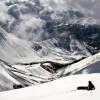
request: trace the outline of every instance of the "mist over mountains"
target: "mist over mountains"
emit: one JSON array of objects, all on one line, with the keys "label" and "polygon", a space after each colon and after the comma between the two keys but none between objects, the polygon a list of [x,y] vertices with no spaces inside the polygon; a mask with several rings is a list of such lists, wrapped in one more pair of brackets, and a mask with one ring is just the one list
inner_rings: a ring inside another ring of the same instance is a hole
[{"label": "mist over mountains", "polygon": [[[2,0],[4,1],[0,1],[0,67],[2,70],[0,73],[1,77],[0,81],[1,81],[0,85],[1,89],[0,91],[12,89],[11,85],[16,84],[22,84],[23,86],[28,85],[28,86],[42,83],[57,79],[61,76],[66,75],[70,75],[75,72],[76,73],[80,73],[76,71],[78,71],[82,70],[82,72],[84,72],[84,68],[82,67],[86,67],[85,71],[86,70],[92,69],[90,67],[88,68],[88,64],[93,64],[90,62],[98,61],[98,60],[95,56],[96,53],[98,58],[99,54],[97,54],[100,50],[100,45],[99,47],[100,41],[100,35],[99,12],[99,0],[76,0],[78,1],[72,0]],[[79,62],[80,65],[80,60],[88,62],[78,66],[79,67],[75,66],[74,65],[75,64]],[[9,85],[5,86],[6,85],[5,80],[9,82]],[[89,56],[91,60],[87,60]],[[68,66],[69,70],[66,70]],[[74,69],[73,70],[73,66],[76,68]]]},{"label": "mist over mountains", "polygon": [[[33,49],[33,53],[35,50],[39,56],[46,56],[50,55],[48,53],[52,51],[48,50],[48,48],[50,48],[54,49],[54,52],[57,48],[62,54],[64,52],[65,54],[70,55],[74,53],[78,54],[77,51],[81,51],[80,55],[83,56],[89,56],[90,54],[94,54],[99,51],[99,46],[95,44],[99,44],[99,30],[98,19],[95,17],[91,15],[86,12],[84,12],[86,8],[84,7],[83,6],[85,2],[90,3],[96,4],[98,1],[78,1],[73,4],[73,0],[66,0],[68,1],[60,0],[59,2],[56,0],[44,0],[36,0],[38,1],[33,0],[27,1],[29,0],[7,0],[9,1],[4,0],[4,1],[0,3],[2,9],[0,13],[0,25],[3,30],[5,30],[7,35],[11,35],[26,42],[28,42],[27,44]],[[88,12],[90,11],[91,13],[90,9],[88,8]],[[79,48],[79,44],[83,47],[81,48],[80,46]],[[56,56],[54,54],[50,53],[54,56]],[[91,9],[93,12],[94,10],[95,9]],[[95,43],[92,42],[95,41]],[[49,47],[46,46],[49,45]],[[85,35],[86,37],[83,36]],[[76,41],[77,43],[74,42]]]}]

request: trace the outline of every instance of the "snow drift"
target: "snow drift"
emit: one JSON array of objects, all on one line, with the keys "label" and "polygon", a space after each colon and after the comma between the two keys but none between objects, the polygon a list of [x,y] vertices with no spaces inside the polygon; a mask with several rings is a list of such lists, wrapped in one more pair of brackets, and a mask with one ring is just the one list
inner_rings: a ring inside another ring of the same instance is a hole
[{"label": "snow drift", "polygon": [[[100,86],[99,88],[100,80],[99,81],[100,74],[92,74],[90,75],[75,75],[67,77],[66,77],[56,80],[55,81],[43,84],[29,87],[27,88],[15,90],[13,90],[5,92],[1,92],[0,95],[0,99],[3,100],[30,100],[34,99],[35,100],[64,100],[68,99],[73,100],[88,100],[86,99],[91,100],[99,100]],[[96,89],[92,91],[80,90],[76,90],[78,86],[82,86],[81,85],[87,86],[87,84],[89,80],[91,80],[95,86],[96,88]]]}]

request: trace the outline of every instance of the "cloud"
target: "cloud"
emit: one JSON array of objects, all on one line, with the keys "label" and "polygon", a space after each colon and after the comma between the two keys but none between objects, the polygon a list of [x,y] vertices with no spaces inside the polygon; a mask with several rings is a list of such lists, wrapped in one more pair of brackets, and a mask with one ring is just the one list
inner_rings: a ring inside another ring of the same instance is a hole
[{"label": "cloud", "polygon": [[7,9],[5,5],[3,4],[5,3],[0,3],[0,23],[4,24],[5,23],[10,19],[10,17],[7,13]]},{"label": "cloud", "polygon": [[[0,2],[0,23],[2,23],[1,25],[2,27],[2,24],[7,24],[6,28],[8,28],[9,32],[11,32],[21,38],[28,40],[32,40],[33,38],[37,40],[40,40],[41,36],[43,36],[43,34],[46,34],[45,29],[43,29],[44,24],[45,26],[46,21],[51,21],[51,19],[55,19],[59,20],[62,19],[63,15],[63,14],[60,16],[57,15],[57,11],[58,12],[64,13],[62,12],[69,10],[70,8],[74,8],[74,9],[79,11],[85,14],[85,16],[90,17],[94,17],[92,18],[100,20],[100,9],[99,11],[100,4],[100,0],[40,0],[40,6],[38,2],[36,5],[35,0],[24,0],[27,2],[23,2],[23,0],[17,0],[24,3],[13,4],[9,6],[5,5],[5,2],[7,1],[8,3],[8,0],[3,0],[3,1]],[[44,19],[43,20],[43,15],[46,18]],[[48,14],[48,15],[45,14],[49,13]],[[100,22],[99,20],[98,23]]]},{"label": "cloud", "polygon": [[97,18],[98,19],[99,18],[100,20],[100,14],[99,16],[100,10],[99,11],[100,4],[100,0],[40,0],[41,4],[42,5],[47,8],[50,9],[54,10],[55,11],[62,11],[66,10],[70,8],[75,8],[81,11],[82,12],[84,12],[87,16],[91,16]]}]

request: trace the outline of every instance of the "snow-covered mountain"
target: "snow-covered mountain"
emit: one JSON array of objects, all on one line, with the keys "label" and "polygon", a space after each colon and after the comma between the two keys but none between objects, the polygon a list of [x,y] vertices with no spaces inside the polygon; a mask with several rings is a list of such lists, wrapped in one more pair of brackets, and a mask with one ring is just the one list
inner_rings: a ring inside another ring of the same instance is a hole
[{"label": "snow-covered mountain", "polygon": [[84,7],[84,4],[89,4],[93,5],[98,3],[98,0],[94,1],[93,0],[87,1],[77,0],[77,2],[73,4],[73,0],[4,0],[0,2],[0,71],[1,69],[0,76],[0,91],[8,90],[13,89],[13,85],[16,84],[21,84],[23,87],[42,83],[51,81],[59,78],[64,76],[76,74],[89,73],[95,73],[93,72],[99,73],[99,67],[100,54],[98,53],[100,50],[100,45],[99,47],[100,41],[99,42],[100,34],[100,26],[98,18],[96,17],[94,12],[95,12],[98,7],[93,9],[88,8]]},{"label": "snow-covered mountain", "polygon": [[22,56],[22,58],[25,57],[34,57],[34,56],[38,58],[38,54],[37,56],[36,53],[32,50],[34,49],[30,48],[30,43],[28,43],[28,42],[18,38],[14,35],[6,32],[4,29],[0,28],[0,59],[4,60],[8,62],[13,63],[17,61],[19,58],[20,60]]},{"label": "snow-covered mountain", "polygon": [[100,69],[99,65],[100,59],[100,53],[97,54],[92,56],[91,56],[80,61],[76,63],[70,65],[59,70],[58,69],[58,74],[57,72],[58,76],[60,75],[61,76],[71,75],[78,74],[87,74],[96,73],[100,73]]},{"label": "snow-covered mountain", "polygon": [[[85,74],[96,73],[100,73],[99,63],[100,59],[100,53],[97,54],[92,56],[91,56],[78,62],[70,63],[69,64],[64,62],[60,62],[59,64],[59,62],[51,61],[52,62],[44,61],[39,62],[23,63],[19,63],[12,65],[14,64],[10,65],[10,64],[6,62],[1,60],[0,63],[0,70],[1,68],[0,77],[0,91],[9,90],[13,89],[13,85],[16,84],[20,84],[24,87],[32,85],[34,85],[38,84],[52,81],[62,77],[65,76],[76,74]],[[56,65],[57,69],[59,66],[62,67],[64,67],[59,70],[55,70],[54,68]]]},{"label": "snow-covered mountain", "polygon": [[[38,1],[32,0],[28,1],[28,0],[23,1],[16,0],[12,0],[8,1],[4,0],[4,1],[0,3],[0,4],[2,8],[0,16],[0,26],[2,30],[4,30],[6,35],[10,38],[14,38],[10,40],[8,39],[3,42],[7,42],[11,41],[12,42],[9,46],[9,49],[6,50],[11,50],[13,51],[11,51],[14,56],[16,55],[24,58],[30,55],[29,54],[29,53],[34,56],[34,58],[38,56],[38,57],[47,58],[55,60],[55,59],[62,60],[66,61],[71,59],[78,60],[84,57],[90,56],[92,52],[93,53],[98,52],[99,49],[97,45],[95,46],[93,45],[95,44],[90,44],[89,45],[90,41],[86,41],[83,36],[84,30],[83,33],[81,29],[82,25],[86,25],[85,30],[88,31],[88,26],[97,24],[97,20],[96,19],[91,17],[87,17],[84,12],[82,12],[75,7],[72,8],[71,5],[64,9],[65,8],[58,10],[61,2],[57,2],[52,0],[50,5],[49,5],[50,1],[48,0],[46,1],[49,6],[46,6],[44,1],[42,0],[36,0]],[[5,51],[7,52],[0,53],[2,54],[1,58],[8,59],[3,55],[11,54],[10,51]],[[79,28],[80,29],[75,31],[73,28],[77,23],[81,26],[76,28],[75,29]],[[13,45],[13,39],[17,43],[17,44],[13,46],[14,47],[10,47],[10,45]],[[55,9],[54,10],[52,4],[53,3],[59,7]],[[94,34],[91,33],[89,37],[94,37],[94,35],[97,32],[93,32]],[[98,35],[95,37],[95,41],[97,39]],[[26,50],[23,50],[22,48],[27,49],[27,53]],[[84,38],[79,39],[79,36]],[[20,42],[19,41],[22,41],[26,43],[24,43]],[[64,1],[62,1],[62,4],[64,4]],[[18,42],[20,43],[20,47],[18,44]],[[1,44],[6,44],[7,46],[7,43],[3,43]],[[93,38],[91,41],[91,42],[92,43]],[[23,51],[24,52],[21,52],[19,51]],[[66,3],[70,4],[67,2],[66,2]]]}]

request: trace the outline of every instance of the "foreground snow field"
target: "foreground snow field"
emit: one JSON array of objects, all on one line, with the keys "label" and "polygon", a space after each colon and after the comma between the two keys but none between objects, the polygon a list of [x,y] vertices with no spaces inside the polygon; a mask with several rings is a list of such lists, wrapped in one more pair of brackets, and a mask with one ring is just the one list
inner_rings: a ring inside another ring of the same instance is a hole
[{"label": "foreground snow field", "polygon": [[[1,92],[0,95],[0,100],[99,100],[100,96],[100,74],[86,74],[84,75],[74,75],[67,77],[61,78],[57,80],[47,83],[42,84],[29,87],[21,89],[8,91],[4,92]],[[96,88],[96,89],[92,91],[80,90],[76,90],[77,86],[87,86],[89,80],[92,81]]]}]

